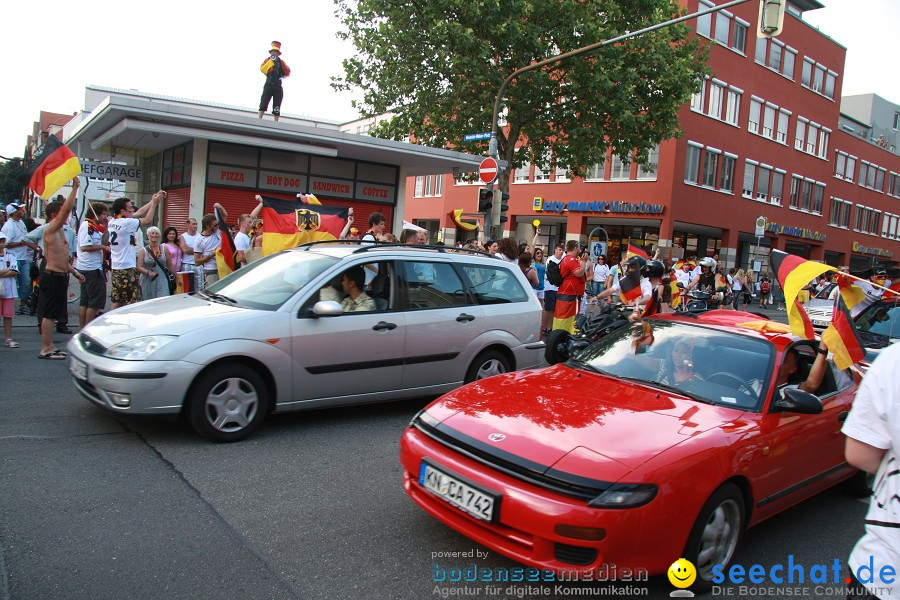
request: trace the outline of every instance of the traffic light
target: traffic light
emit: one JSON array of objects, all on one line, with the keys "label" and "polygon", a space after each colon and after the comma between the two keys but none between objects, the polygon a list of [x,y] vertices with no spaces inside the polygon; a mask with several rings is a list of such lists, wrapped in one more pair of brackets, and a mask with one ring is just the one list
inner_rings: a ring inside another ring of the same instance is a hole
[{"label": "traffic light", "polygon": [[757,36],[760,37],[770,38],[779,35],[782,31],[787,0],[760,0],[759,25]]},{"label": "traffic light", "polygon": [[510,196],[508,193],[502,192],[499,190],[494,191],[494,214],[497,218],[493,221],[497,224],[501,224],[507,222],[508,218],[505,213],[507,212],[509,208],[508,204]]},{"label": "traffic light", "polygon": [[485,213],[490,212],[492,208],[493,191],[486,188],[480,188],[478,194],[478,212]]}]

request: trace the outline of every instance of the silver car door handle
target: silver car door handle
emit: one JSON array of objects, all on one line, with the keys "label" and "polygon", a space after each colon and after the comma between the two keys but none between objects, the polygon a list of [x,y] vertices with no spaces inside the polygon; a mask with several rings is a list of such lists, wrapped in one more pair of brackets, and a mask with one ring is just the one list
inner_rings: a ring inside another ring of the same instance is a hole
[{"label": "silver car door handle", "polygon": [[373,325],[373,330],[379,331],[382,330],[391,330],[396,329],[397,325],[393,323],[389,323],[384,321],[381,321],[374,326]]},{"label": "silver car door handle", "polygon": [[475,316],[464,313],[462,313],[455,319],[459,322],[467,322],[475,320]]}]

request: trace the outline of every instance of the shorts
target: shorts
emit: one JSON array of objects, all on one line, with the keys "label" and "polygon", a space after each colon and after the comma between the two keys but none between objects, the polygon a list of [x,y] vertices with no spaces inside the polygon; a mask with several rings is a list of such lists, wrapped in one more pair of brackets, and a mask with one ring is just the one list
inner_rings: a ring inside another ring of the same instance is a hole
[{"label": "shorts", "polygon": [[137,267],[127,269],[116,269],[112,270],[111,284],[111,302],[118,304],[133,304],[142,300],[142,294]]},{"label": "shorts", "polygon": [[8,318],[12,318],[14,315],[16,304],[16,298],[0,298],[0,316]]},{"label": "shorts", "polygon": [[218,273],[215,271],[205,271],[204,276],[204,289],[209,286],[218,281],[219,279]]},{"label": "shorts", "polygon": [[266,82],[264,85],[263,91],[260,102],[259,111],[263,113],[267,111],[270,100],[272,101],[272,115],[280,115],[280,108],[283,98],[283,85]]},{"label": "shorts", "polygon": [[540,300],[544,299],[545,294],[545,290],[534,290],[537,298]]},{"label": "shorts", "polygon": [[45,270],[42,272],[39,287],[40,295],[39,293],[38,313],[45,319],[57,320],[67,314],[67,308],[69,275]]},{"label": "shorts", "polygon": [[554,311],[556,306],[557,290],[544,290],[544,311]]},{"label": "shorts", "polygon": [[78,270],[85,277],[85,282],[81,284],[81,294],[79,306],[91,309],[101,310],[105,307],[106,301],[106,279],[102,270],[96,270],[84,271]]}]

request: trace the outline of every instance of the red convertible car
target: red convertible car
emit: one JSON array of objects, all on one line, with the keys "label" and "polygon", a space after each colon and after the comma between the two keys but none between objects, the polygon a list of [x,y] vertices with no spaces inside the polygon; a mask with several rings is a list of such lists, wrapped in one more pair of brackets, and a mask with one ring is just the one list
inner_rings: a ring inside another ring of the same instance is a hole
[{"label": "red convertible car", "polygon": [[816,355],[816,343],[791,336],[782,326],[741,311],[714,311],[698,316],[662,315],[624,328],[594,343],[568,362],[543,369],[509,373],[466,385],[434,401],[414,418],[402,436],[400,454],[405,492],[429,514],[479,543],[526,565],[558,572],[599,568],[603,564],[662,573],[680,556],[697,566],[697,590],[710,586],[713,566],[730,562],[743,530],[845,479],[861,493],[866,479],[844,461],[844,438],[840,431],[859,382],[858,373],[838,370],[829,359],[822,384],[811,394],[795,388],[805,379]]}]

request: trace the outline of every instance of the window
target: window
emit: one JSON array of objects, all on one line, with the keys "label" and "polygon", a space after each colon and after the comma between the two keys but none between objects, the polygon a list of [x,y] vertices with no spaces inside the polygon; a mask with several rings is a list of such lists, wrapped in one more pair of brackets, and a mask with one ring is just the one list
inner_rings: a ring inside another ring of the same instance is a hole
[{"label": "window", "polygon": [[424,194],[424,176],[416,176],[415,180],[414,197],[422,197]]},{"label": "window", "polygon": [[844,201],[838,198],[832,198],[832,207],[829,224],[838,227],[849,228],[850,210],[851,212],[852,203]]},{"label": "window", "polygon": [[743,54],[745,52],[746,38],[749,24],[736,18],[733,26],[731,42],[731,47],[735,50]]},{"label": "window", "polygon": [[699,177],[700,153],[702,146],[700,147],[689,143],[687,147],[686,156],[686,161],[684,178],[685,182],[695,183],[695,184],[699,183]]},{"label": "window", "polygon": [[528,182],[530,179],[530,168],[531,166],[530,161],[526,161],[523,165],[517,168],[514,173],[514,183]]},{"label": "window", "polygon": [[709,102],[707,114],[709,116],[717,119],[721,119],[722,104],[722,100],[724,89],[724,85],[716,81],[710,82],[709,91]]},{"label": "window", "polygon": [[762,136],[773,140],[774,138],[775,118],[776,108],[775,106],[767,103],[764,109],[763,123]]},{"label": "window", "polygon": [[648,152],[648,166],[638,165],[636,179],[656,179],[656,172],[658,168],[659,152],[659,146],[657,145]]},{"label": "window", "polygon": [[887,190],[886,190],[889,195],[900,198],[900,174],[896,173],[892,171],[890,174],[889,182]]},{"label": "window", "polygon": [[795,134],[795,149],[817,156],[824,159],[827,155],[831,130],[816,123],[810,121],[803,117],[798,117],[798,121]]},{"label": "window", "polygon": [[755,50],[755,60],[757,63],[765,65],[768,46],[768,38],[757,37],[757,42]]},{"label": "window", "polygon": [[797,51],[789,47],[788,46],[785,50],[781,73],[793,81],[794,78],[794,68],[797,52]]},{"label": "window", "polygon": [[587,170],[585,174],[585,180],[603,180],[605,177],[605,159],[597,164],[594,165]]},{"label": "window", "polygon": [[787,139],[790,113],[780,108],[778,116],[778,123],[776,135],[776,141],[783,144],[787,144]]},{"label": "window", "polygon": [[546,164],[547,166],[543,168],[536,163],[535,162],[534,169],[534,181],[539,182],[550,181],[550,158],[549,153],[545,158]]},{"label": "window", "polygon": [[886,169],[878,166],[867,161],[861,161],[860,165],[858,182],[861,187],[865,187],[879,192],[883,192],[884,181]]},{"label": "window", "polygon": [[813,197],[812,212],[817,214],[821,214],[824,196],[825,186],[824,184],[816,182],[813,189]]},{"label": "window", "polygon": [[776,169],[772,177],[772,186],[770,196],[771,203],[780,205],[782,197],[784,177],[786,172],[782,170]]},{"label": "window", "polygon": [[768,201],[769,185],[772,171],[771,167],[764,166],[760,165],[758,169],[756,185],[756,198],[764,201]]},{"label": "window", "polygon": [[[519,283],[516,277],[509,270],[497,267],[463,265],[462,269],[468,279],[477,302],[480,305],[500,304],[516,302],[526,302],[529,298],[530,291],[526,291]],[[450,265],[443,263],[447,267],[453,269]]]},{"label": "window", "polygon": [[742,193],[744,197],[751,198],[753,197],[754,185],[756,174],[757,163],[745,160],[745,166],[743,188]]},{"label": "window", "polygon": [[792,80],[794,77],[794,67],[796,59],[797,51],[777,39],[757,38],[757,43],[755,53],[755,62],[772,70]]},{"label": "window", "polygon": [[557,165],[555,168],[555,181],[559,182],[568,181],[570,180],[570,173],[566,167]]},{"label": "window", "polygon": [[729,33],[732,20],[731,15],[724,11],[720,11],[716,13],[716,18],[715,39],[719,44],[727,45],[729,40]]},{"label": "window", "polygon": [[734,88],[727,90],[726,107],[725,116],[724,120],[728,123],[737,126],[740,107],[740,95]]},{"label": "window", "polygon": [[722,159],[722,166],[720,170],[718,188],[721,191],[725,191],[729,193],[733,193],[733,176],[735,161],[737,157],[733,155],[725,154]]},{"label": "window", "polygon": [[704,162],[702,185],[709,187],[714,187],[716,180],[716,171],[720,154],[707,150]]},{"label": "window", "polygon": [[772,39],[769,54],[768,66],[772,69],[780,72],[782,63],[782,57],[784,52],[783,45],[779,41]]},{"label": "window", "polygon": [[748,130],[753,133],[759,133],[759,124],[762,105],[762,101],[756,98],[751,97],[750,113],[749,117]]},{"label": "window", "polygon": [[863,233],[878,235],[879,221],[881,211],[860,205],[856,205],[856,214],[854,224],[854,230]]},{"label": "window", "polygon": [[800,209],[800,192],[802,185],[802,178],[796,175],[792,176],[791,186],[790,207],[796,209]]},{"label": "window", "polygon": [[814,180],[796,174],[792,176],[791,189],[790,208],[812,213],[821,214],[825,188],[825,184]]},{"label": "window", "polygon": [[821,95],[833,100],[835,95],[836,81],[838,74],[808,57],[804,57],[801,80],[801,84],[805,87]]},{"label": "window", "polygon": [[[697,19],[697,33],[705,37],[710,38],[712,15],[711,13],[700,16]],[[699,0],[698,10],[702,10],[707,8],[711,8],[715,6],[713,3],[707,0]]]},{"label": "window", "polygon": [[[461,306],[468,304],[464,287],[452,265],[447,263],[416,261],[406,261],[402,263],[405,273],[405,279],[407,283],[408,307],[412,310]],[[373,281],[373,290],[376,282]]]},{"label": "window", "polygon": [[[430,175],[425,177],[424,194],[425,197],[438,197],[442,195],[442,191],[443,175]],[[418,180],[417,185],[418,187]]]},{"label": "window", "polygon": [[838,178],[843,178],[846,166],[846,160],[849,156],[847,154],[836,150],[835,168],[834,175]]},{"label": "window", "polygon": [[894,113],[893,122],[893,129],[896,130],[900,129],[900,112],[896,112]]},{"label": "window", "polygon": [[624,162],[619,155],[613,154],[612,159],[610,176],[610,180],[626,180],[630,178],[631,165]]},{"label": "window", "polygon": [[700,89],[692,94],[691,102],[690,107],[693,111],[702,113],[703,111],[705,97],[706,83],[704,80],[700,85]]}]

